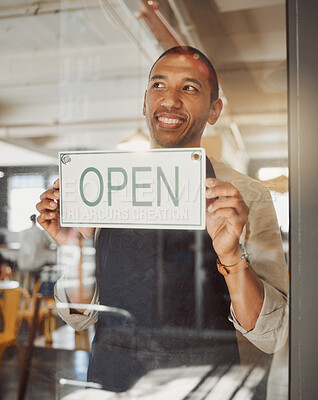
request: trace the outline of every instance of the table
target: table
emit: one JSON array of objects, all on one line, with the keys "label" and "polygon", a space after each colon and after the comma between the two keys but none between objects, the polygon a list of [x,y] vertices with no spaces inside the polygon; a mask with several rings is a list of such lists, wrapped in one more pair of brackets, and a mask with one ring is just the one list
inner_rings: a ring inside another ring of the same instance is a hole
[{"label": "table", "polygon": [[19,287],[19,282],[15,281],[7,280],[9,281],[3,280],[5,281],[0,281],[0,290],[2,290],[15,289]]}]

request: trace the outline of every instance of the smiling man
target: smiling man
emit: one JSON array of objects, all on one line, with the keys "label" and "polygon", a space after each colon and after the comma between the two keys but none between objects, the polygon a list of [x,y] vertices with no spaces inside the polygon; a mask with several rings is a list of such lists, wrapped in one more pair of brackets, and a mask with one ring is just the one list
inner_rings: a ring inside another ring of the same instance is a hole
[{"label": "smiling man", "polygon": [[163,54],[154,65],[150,73],[147,91],[145,95],[143,111],[150,131],[152,148],[179,147],[199,147],[203,131],[207,122],[213,125],[216,121],[222,109],[222,102],[218,95],[218,90],[215,84],[217,80],[214,69],[208,60],[204,62],[198,52],[183,48],[177,48]]},{"label": "smiling man", "polygon": [[[118,317],[100,314],[96,312],[61,311],[61,317],[76,329],[84,329],[97,321],[97,326],[88,373],[88,380],[102,383],[105,389],[124,392],[149,369],[190,363],[238,363],[237,345],[227,346],[212,335],[204,346],[202,358],[198,361],[198,346],[190,340],[191,328],[195,327],[196,312],[194,295],[195,277],[194,269],[195,257],[193,249],[196,244],[193,232],[119,229],[102,229],[96,232],[97,286],[92,302],[125,309],[135,317],[137,328],[131,332],[127,327],[127,322]],[[204,273],[203,298],[204,309],[203,328],[239,331],[252,343],[265,352],[271,353],[282,347],[286,340],[288,330],[286,313],[287,297],[287,278],[279,228],[268,190],[259,183],[212,159],[207,159],[207,224],[202,252]],[[219,97],[217,76],[211,63],[199,50],[189,47],[177,47],[167,51],[156,61],[150,72],[143,110],[150,131],[152,148],[198,147],[206,124],[215,124],[222,110],[222,101]],[[64,243],[65,231],[59,226],[59,183],[55,182],[54,188],[43,193],[37,207],[40,214],[38,221],[58,243]],[[163,334],[166,326],[190,329],[185,337],[180,330],[177,336]],[[68,301],[63,287],[56,284],[56,301]],[[158,273],[165,277],[163,300],[158,287]],[[158,299],[161,295],[163,315],[158,315]],[[79,230],[84,234],[93,234],[94,229]]]}]

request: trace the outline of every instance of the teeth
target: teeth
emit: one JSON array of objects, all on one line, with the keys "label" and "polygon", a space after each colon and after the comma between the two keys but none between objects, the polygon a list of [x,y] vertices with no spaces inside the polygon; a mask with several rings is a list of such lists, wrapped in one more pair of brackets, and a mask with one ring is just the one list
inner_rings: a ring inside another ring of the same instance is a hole
[{"label": "teeth", "polygon": [[169,118],[164,117],[160,117],[157,119],[161,122],[168,124],[177,124],[182,123],[182,120]]}]

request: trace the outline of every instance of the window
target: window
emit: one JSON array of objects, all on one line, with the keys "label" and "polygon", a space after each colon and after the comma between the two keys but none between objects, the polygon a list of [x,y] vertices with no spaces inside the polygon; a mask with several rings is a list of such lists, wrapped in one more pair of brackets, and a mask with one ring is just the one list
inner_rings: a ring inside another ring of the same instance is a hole
[{"label": "window", "polygon": [[35,205],[39,200],[40,193],[43,193],[45,186],[45,181],[43,176],[35,175],[16,175],[10,178],[9,177],[8,206],[8,227],[10,231],[17,232],[29,228],[31,225],[30,216],[33,214],[38,214]]}]

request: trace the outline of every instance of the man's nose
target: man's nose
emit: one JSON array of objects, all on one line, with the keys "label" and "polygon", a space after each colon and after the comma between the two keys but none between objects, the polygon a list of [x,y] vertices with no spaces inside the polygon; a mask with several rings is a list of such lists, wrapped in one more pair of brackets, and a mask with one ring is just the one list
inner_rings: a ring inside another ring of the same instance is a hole
[{"label": "man's nose", "polygon": [[160,105],[168,109],[177,109],[181,107],[182,103],[178,93],[176,90],[167,90],[164,94]]}]

